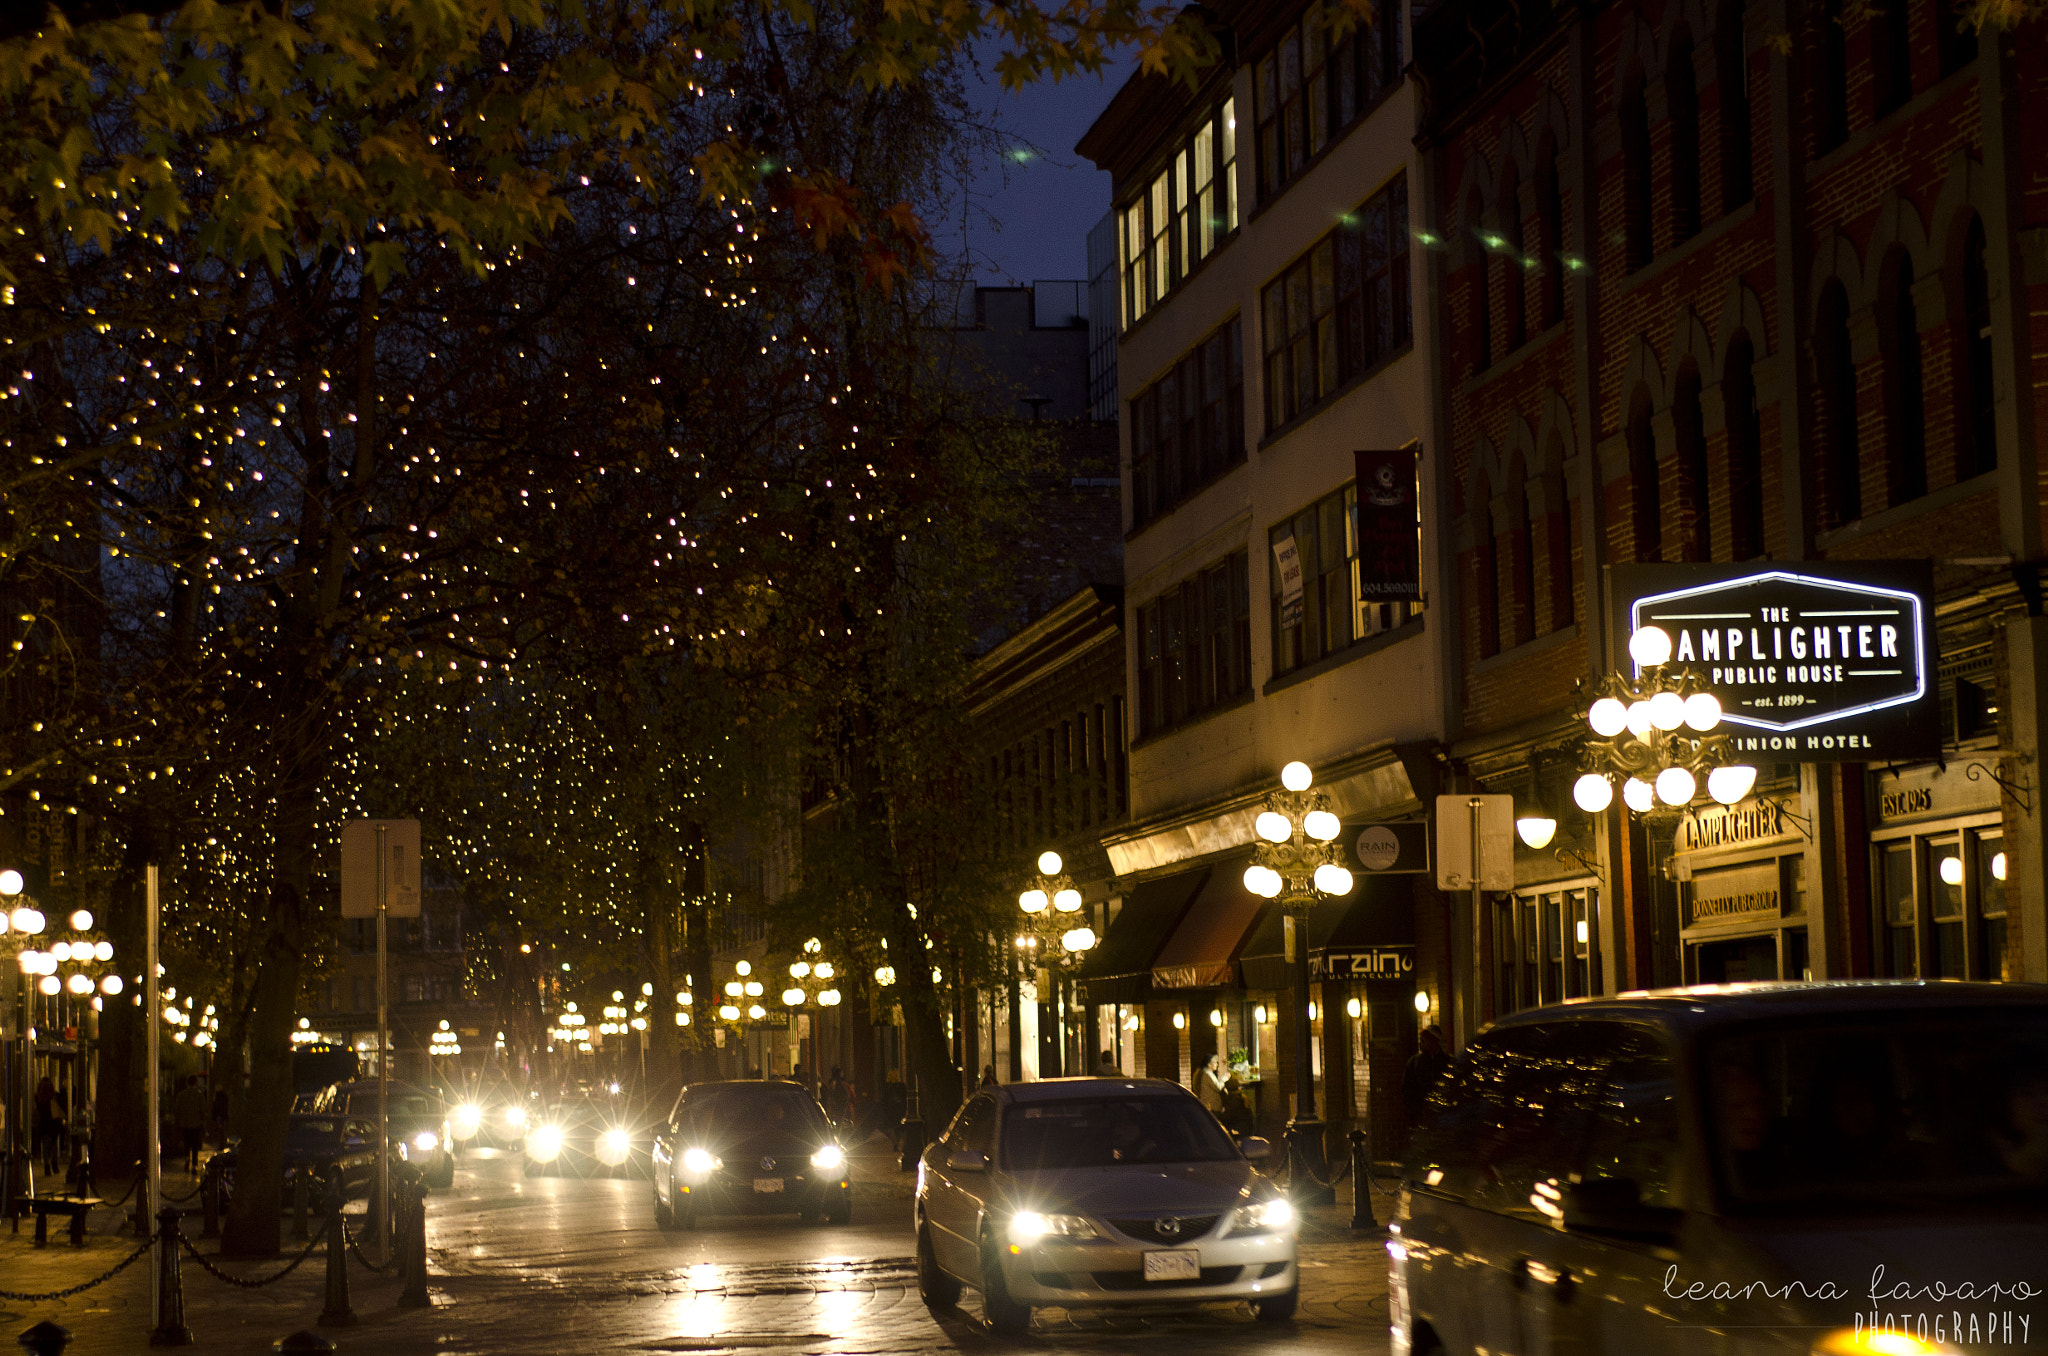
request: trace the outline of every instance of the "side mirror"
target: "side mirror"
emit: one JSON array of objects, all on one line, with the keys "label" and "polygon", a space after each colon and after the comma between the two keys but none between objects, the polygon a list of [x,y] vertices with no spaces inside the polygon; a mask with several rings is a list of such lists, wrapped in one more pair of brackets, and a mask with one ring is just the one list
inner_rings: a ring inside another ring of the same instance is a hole
[{"label": "side mirror", "polygon": [[1563,1226],[1569,1230],[1636,1240],[1668,1246],[1674,1242],[1685,1212],[1671,1208],[1642,1205],[1639,1183],[1629,1178],[1598,1178],[1565,1187],[1561,1202]]},{"label": "side mirror", "polygon": [[1272,1147],[1269,1140],[1258,1136],[1247,1136],[1240,1141],[1240,1149],[1246,1159],[1254,1162],[1268,1160],[1272,1154]]},{"label": "side mirror", "polygon": [[988,1167],[988,1159],[986,1155],[976,1151],[956,1148],[949,1151],[946,1160],[946,1166],[950,1171],[971,1172],[985,1172]]}]

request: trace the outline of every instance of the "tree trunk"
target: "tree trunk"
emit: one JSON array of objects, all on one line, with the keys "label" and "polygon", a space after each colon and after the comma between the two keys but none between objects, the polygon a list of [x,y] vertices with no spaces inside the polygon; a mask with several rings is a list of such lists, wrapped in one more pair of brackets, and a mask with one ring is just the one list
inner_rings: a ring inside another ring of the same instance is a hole
[{"label": "tree trunk", "polygon": [[[145,1041],[155,1027],[140,1012],[141,985],[105,1001],[100,1022],[100,1070],[94,1139],[96,1170],[105,1175],[124,1174],[141,1162],[146,1148],[147,1115],[144,1086]],[[147,828],[132,833],[118,874],[108,892],[105,929],[123,967],[140,972],[146,944],[146,914],[144,869],[156,852]]]},{"label": "tree trunk", "polygon": [[676,990],[672,960],[674,902],[665,865],[650,847],[640,853],[640,887],[646,924],[654,989],[647,1014],[650,1025],[650,1091],[658,1102],[672,1093],[679,1074]]}]

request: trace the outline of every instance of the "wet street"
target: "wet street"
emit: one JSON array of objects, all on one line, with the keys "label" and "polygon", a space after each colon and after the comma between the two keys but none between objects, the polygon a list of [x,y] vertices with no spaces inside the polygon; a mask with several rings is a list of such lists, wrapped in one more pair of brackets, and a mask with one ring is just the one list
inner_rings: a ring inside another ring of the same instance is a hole
[{"label": "wet street", "polygon": [[[1384,1252],[1378,1239],[1355,1238],[1342,1224],[1349,1210],[1311,1212],[1303,1242],[1303,1303],[1294,1322],[1261,1324],[1242,1306],[1175,1312],[1040,1311],[1029,1338],[1010,1341],[987,1332],[971,1289],[958,1310],[935,1316],[919,1300],[914,1273],[908,1175],[897,1174],[879,1142],[857,1162],[854,1222],[838,1227],[783,1218],[718,1220],[691,1233],[664,1233],[655,1227],[645,1179],[525,1178],[517,1155],[466,1154],[453,1188],[429,1199],[432,1310],[399,1310],[396,1282],[350,1265],[358,1327],[326,1330],[342,1350],[404,1356],[420,1353],[507,1353],[792,1351],[869,1356],[882,1353],[1148,1350],[1179,1353],[1301,1352],[1372,1356],[1388,1347]],[[319,1315],[322,1277],[318,1253],[282,1284],[256,1290],[230,1289],[186,1261],[187,1316],[199,1351],[255,1354]],[[37,1306],[3,1305],[10,1334],[49,1317],[73,1330],[72,1353],[131,1352],[143,1347],[149,1312],[147,1269],[140,1266],[77,1299]],[[0,1244],[8,1288],[54,1289],[60,1264],[82,1275],[122,1256],[128,1239],[96,1238],[83,1254],[62,1247],[30,1252],[25,1237]],[[279,1263],[235,1265],[238,1276],[270,1275]]]}]

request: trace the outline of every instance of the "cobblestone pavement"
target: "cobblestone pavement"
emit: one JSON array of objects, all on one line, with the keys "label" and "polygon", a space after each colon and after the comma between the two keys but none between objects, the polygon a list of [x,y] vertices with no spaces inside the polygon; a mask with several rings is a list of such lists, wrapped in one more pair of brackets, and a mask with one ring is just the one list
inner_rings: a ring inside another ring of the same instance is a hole
[{"label": "cobblestone pavement", "polygon": [[[908,1181],[878,1144],[856,1160],[855,1223],[837,1228],[782,1220],[725,1221],[691,1234],[657,1232],[644,1180],[524,1179],[516,1157],[469,1155],[452,1191],[434,1193],[428,1206],[432,1309],[400,1310],[398,1282],[349,1265],[357,1327],[325,1331],[343,1350],[394,1356],[434,1353],[523,1356],[527,1353],[795,1351],[830,1356],[880,1356],[884,1353],[1093,1352],[1132,1348],[1179,1353],[1295,1352],[1374,1356],[1387,1350],[1386,1265],[1381,1240],[1348,1230],[1349,1204],[1307,1211],[1302,1245],[1303,1297],[1295,1322],[1259,1324],[1243,1306],[1176,1312],[1040,1311],[1029,1338],[1009,1341],[986,1332],[972,1291],[957,1312],[933,1316],[918,1299],[912,1263]],[[314,1321],[321,1309],[325,1269],[319,1251],[281,1283],[256,1291],[229,1288],[186,1259],[183,1269],[188,1324],[202,1353],[253,1354]],[[0,1300],[0,1346],[39,1320],[51,1319],[72,1331],[71,1356],[142,1352],[151,1323],[147,1258],[114,1280],[69,1300],[37,1304]],[[133,1250],[136,1240],[111,1215],[95,1221],[85,1248],[31,1246],[28,1223],[17,1236],[0,1230],[0,1290],[53,1291],[96,1276]],[[239,1276],[271,1275],[282,1262],[219,1264]],[[189,1180],[173,1176],[166,1193],[188,1191]]]}]

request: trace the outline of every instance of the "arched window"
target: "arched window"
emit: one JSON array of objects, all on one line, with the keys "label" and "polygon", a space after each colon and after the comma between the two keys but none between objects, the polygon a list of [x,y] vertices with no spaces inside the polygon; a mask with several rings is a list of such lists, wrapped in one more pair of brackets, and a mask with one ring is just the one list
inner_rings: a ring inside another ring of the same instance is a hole
[{"label": "arched window", "polygon": [[1547,328],[1562,321],[1565,307],[1565,269],[1563,257],[1563,196],[1555,146],[1545,146],[1539,162],[1535,183],[1537,197],[1539,272],[1542,301],[1542,325]]},{"label": "arched window", "polygon": [[1836,528],[1862,517],[1860,468],[1858,450],[1856,371],[1850,344],[1847,295],[1840,281],[1831,281],[1823,291],[1815,327],[1814,348],[1821,431],[1824,444],[1821,522]]},{"label": "arched window", "polygon": [[[1569,488],[1555,470],[1547,477],[1556,496],[1558,511],[1550,521],[1550,533],[1546,548],[1547,575],[1550,593],[1550,631],[1570,627],[1576,621],[1576,603],[1572,562],[1572,552],[1574,540],[1572,502]],[[1547,464],[1555,466],[1562,461],[1562,448],[1554,448]]]},{"label": "arched window", "polygon": [[1888,343],[1889,368],[1886,394],[1891,406],[1888,434],[1891,503],[1898,505],[1926,495],[1927,481],[1923,366],[1917,313],[1912,293],[1914,278],[1911,259],[1900,253],[1890,279]]},{"label": "arched window", "polygon": [[1626,429],[1626,437],[1631,485],[1636,561],[1654,562],[1662,559],[1661,488],[1659,482],[1659,469],[1651,420],[1651,402],[1647,391],[1638,390],[1632,405]]},{"label": "arched window", "polygon": [[1913,94],[1908,0],[1877,0],[1870,17],[1876,117],[1882,118],[1909,102]]},{"label": "arched window", "polygon": [[1699,106],[1693,42],[1688,32],[1681,30],[1673,40],[1665,82],[1670,133],[1670,164],[1672,244],[1683,243],[1697,233],[1701,223],[1700,182]]},{"label": "arched window", "polygon": [[1491,273],[1492,257],[1485,238],[1488,233],[1482,223],[1483,211],[1480,196],[1475,192],[1469,198],[1465,217],[1470,226],[1471,238],[1468,244],[1467,267],[1472,279],[1473,301],[1473,372],[1483,371],[1489,366],[1492,354]]},{"label": "arched window", "polygon": [[1726,415],[1730,554],[1734,560],[1747,560],[1762,555],[1765,548],[1761,429],[1754,378],[1754,349],[1746,333],[1739,332],[1731,340],[1725,360],[1722,388]]},{"label": "arched window", "polygon": [[1701,400],[1701,379],[1697,367],[1688,363],[1679,375],[1672,407],[1675,440],[1674,457],[1680,512],[1680,545],[1685,561],[1705,561],[1713,559],[1708,472]]},{"label": "arched window", "polygon": [[1512,569],[1512,630],[1514,644],[1527,643],[1536,635],[1536,550],[1537,528],[1534,500],[1518,460],[1509,473],[1510,492],[1517,512],[1511,524],[1510,557]]},{"label": "arched window", "polygon": [[1474,475],[1468,511],[1474,542],[1473,575],[1473,613],[1479,624],[1478,651],[1481,658],[1490,657],[1500,651],[1500,624],[1498,562],[1490,485],[1484,475]]},{"label": "arched window", "polygon": [[1848,137],[1848,76],[1846,35],[1843,0],[1823,0],[1818,19],[1819,31],[1816,35],[1817,78],[1814,84],[1817,153],[1823,154],[1842,144]]},{"label": "arched window", "polygon": [[1505,351],[1510,353],[1518,349],[1527,339],[1526,304],[1526,267],[1523,248],[1524,236],[1516,172],[1511,165],[1500,207],[1501,260],[1504,270]]},{"label": "arched window", "polygon": [[1651,262],[1654,250],[1651,228],[1651,161],[1647,108],[1640,69],[1628,76],[1618,110],[1623,158],[1624,246],[1626,269],[1631,273]]},{"label": "arched window", "polygon": [[1978,55],[1977,29],[1969,16],[1972,6],[1965,0],[1936,0],[1935,17],[1942,76],[1946,77],[1973,63]]},{"label": "arched window", "polygon": [[1743,15],[1743,0],[1723,0],[1718,17],[1715,37],[1721,162],[1722,210],[1724,214],[1752,200],[1753,159],[1747,55]]},{"label": "arched window", "polygon": [[1966,380],[1959,384],[1967,404],[1964,428],[1967,445],[1959,461],[1958,479],[1991,471],[1997,464],[1991,315],[1986,237],[1981,219],[1973,217],[1965,235],[1962,277],[1962,354]]}]

